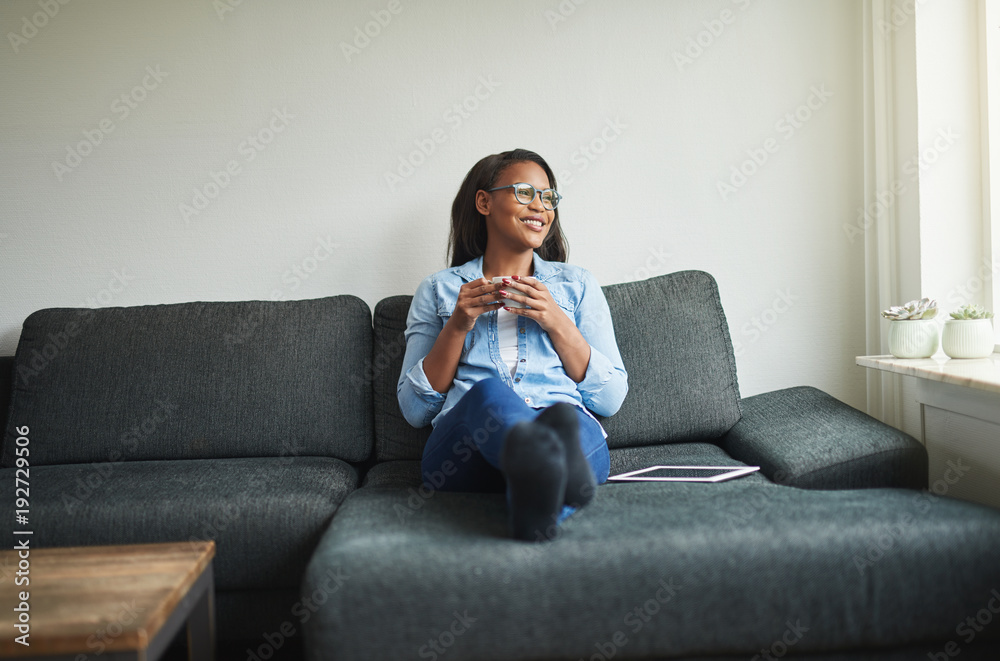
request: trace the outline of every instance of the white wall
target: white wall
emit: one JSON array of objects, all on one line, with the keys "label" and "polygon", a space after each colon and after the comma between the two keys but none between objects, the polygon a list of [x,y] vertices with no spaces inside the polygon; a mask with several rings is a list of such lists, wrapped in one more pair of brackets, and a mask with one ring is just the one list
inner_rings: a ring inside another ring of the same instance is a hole
[{"label": "white wall", "polygon": [[[562,214],[574,262],[592,270],[606,284],[684,269],[705,269],[718,279],[738,354],[743,396],[790,385],[813,384],[858,407],[865,406],[864,375],[852,358],[864,352],[862,241],[849,234],[863,202],[860,0],[682,0],[470,3],[414,0],[243,2],[219,16],[220,2],[72,1],[47,18],[37,0],[5,0],[0,6],[0,271],[0,354],[12,354],[23,317],[41,307],[359,295],[372,306],[384,296],[412,292],[422,276],[443,267],[451,200],[465,172],[483,155],[519,146],[537,150],[553,164],[565,199]],[[181,210],[231,162],[236,173],[205,209],[185,220]],[[57,176],[52,167],[102,126],[113,127],[77,166]],[[763,162],[752,175],[727,194],[717,187],[754,154]],[[386,24],[354,53],[343,52],[360,31],[376,28],[372,12]],[[272,122],[280,131],[260,150],[244,142]],[[416,167],[399,169],[422,144],[429,155],[415,154]],[[134,92],[134,110],[116,100]],[[148,71],[165,72],[158,83]]]}]

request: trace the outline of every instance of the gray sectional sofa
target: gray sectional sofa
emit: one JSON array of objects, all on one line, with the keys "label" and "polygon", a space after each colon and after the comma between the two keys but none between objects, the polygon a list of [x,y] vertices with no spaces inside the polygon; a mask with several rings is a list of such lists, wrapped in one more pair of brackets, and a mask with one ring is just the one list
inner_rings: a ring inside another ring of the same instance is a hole
[{"label": "gray sectional sofa", "polygon": [[[395,403],[409,296],[385,298],[373,310],[353,295],[284,302],[216,302],[88,310],[48,308],[26,318],[16,355],[0,363],[11,379],[0,387],[0,398],[9,399],[2,462],[12,504],[14,426],[31,428],[32,512],[36,547],[215,539],[219,642],[264,659],[292,652],[310,659],[515,659],[748,658],[877,659],[1000,658],[1000,622],[982,625],[983,612],[1000,621],[1000,511],[928,493],[926,451],[916,440],[808,386],[740,398],[728,328],[714,280],[704,272],[688,271],[605,287],[631,390],[619,413],[603,421],[611,448],[612,473],[657,464],[759,465],[760,473],[721,484],[639,483],[601,485],[592,504],[566,520],[553,543],[531,544],[508,539],[503,493],[434,493],[420,486],[419,458],[430,429],[412,429]],[[979,616],[971,638],[962,627]]]}]

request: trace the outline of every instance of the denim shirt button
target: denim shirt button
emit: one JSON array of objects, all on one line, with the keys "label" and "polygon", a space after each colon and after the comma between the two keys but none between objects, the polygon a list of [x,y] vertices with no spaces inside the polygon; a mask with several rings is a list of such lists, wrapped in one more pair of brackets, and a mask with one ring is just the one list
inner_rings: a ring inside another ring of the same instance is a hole
[{"label": "denim shirt button", "polygon": [[523,334],[525,333],[525,330],[525,329],[523,328],[519,329],[519,331],[522,335]]},{"label": "denim shirt button", "polygon": [[526,402],[524,403],[530,404],[531,402],[530,398],[526,397],[524,401]]},{"label": "denim shirt button", "polygon": [[513,380],[516,382],[520,382],[521,378],[522,377],[518,377]]}]

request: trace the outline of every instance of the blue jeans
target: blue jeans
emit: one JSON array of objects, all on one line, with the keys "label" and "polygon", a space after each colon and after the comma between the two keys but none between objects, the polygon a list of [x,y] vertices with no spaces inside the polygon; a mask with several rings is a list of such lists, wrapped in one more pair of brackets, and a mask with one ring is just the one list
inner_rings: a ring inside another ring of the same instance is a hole
[{"label": "blue jeans", "polygon": [[[441,491],[506,492],[506,484],[500,469],[500,455],[507,431],[518,422],[534,420],[543,410],[530,407],[500,378],[494,377],[477,382],[434,428],[424,448],[421,468],[425,487]],[[610,465],[609,450],[599,425],[581,409],[577,407],[580,431],[580,445],[598,484],[604,483],[609,475]],[[560,522],[574,512],[575,508],[564,506],[556,522]]]}]

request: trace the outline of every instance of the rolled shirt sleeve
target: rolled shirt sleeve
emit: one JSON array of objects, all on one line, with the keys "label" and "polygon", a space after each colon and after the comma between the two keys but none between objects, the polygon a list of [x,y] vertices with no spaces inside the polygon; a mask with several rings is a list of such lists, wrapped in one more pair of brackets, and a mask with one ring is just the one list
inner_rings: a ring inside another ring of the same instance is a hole
[{"label": "rolled shirt sleeve", "polygon": [[623,364],[617,344],[610,312],[604,293],[595,277],[588,271],[584,271],[584,290],[575,312],[577,326],[591,347],[591,356],[584,379],[576,385],[587,408],[599,415],[610,416],[618,411],[628,392],[628,376]]},{"label": "rolled shirt sleeve", "polygon": [[445,323],[437,312],[437,304],[433,287],[433,277],[428,277],[418,286],[411,303],[407,318],[405,337],[406,347],[400,376],[397,385],[397,398],[404,417],[413,426],[419,428],[427,426],[442,408],[447,396],[433,389],[423,369],[423,360],[432,348]]}]

